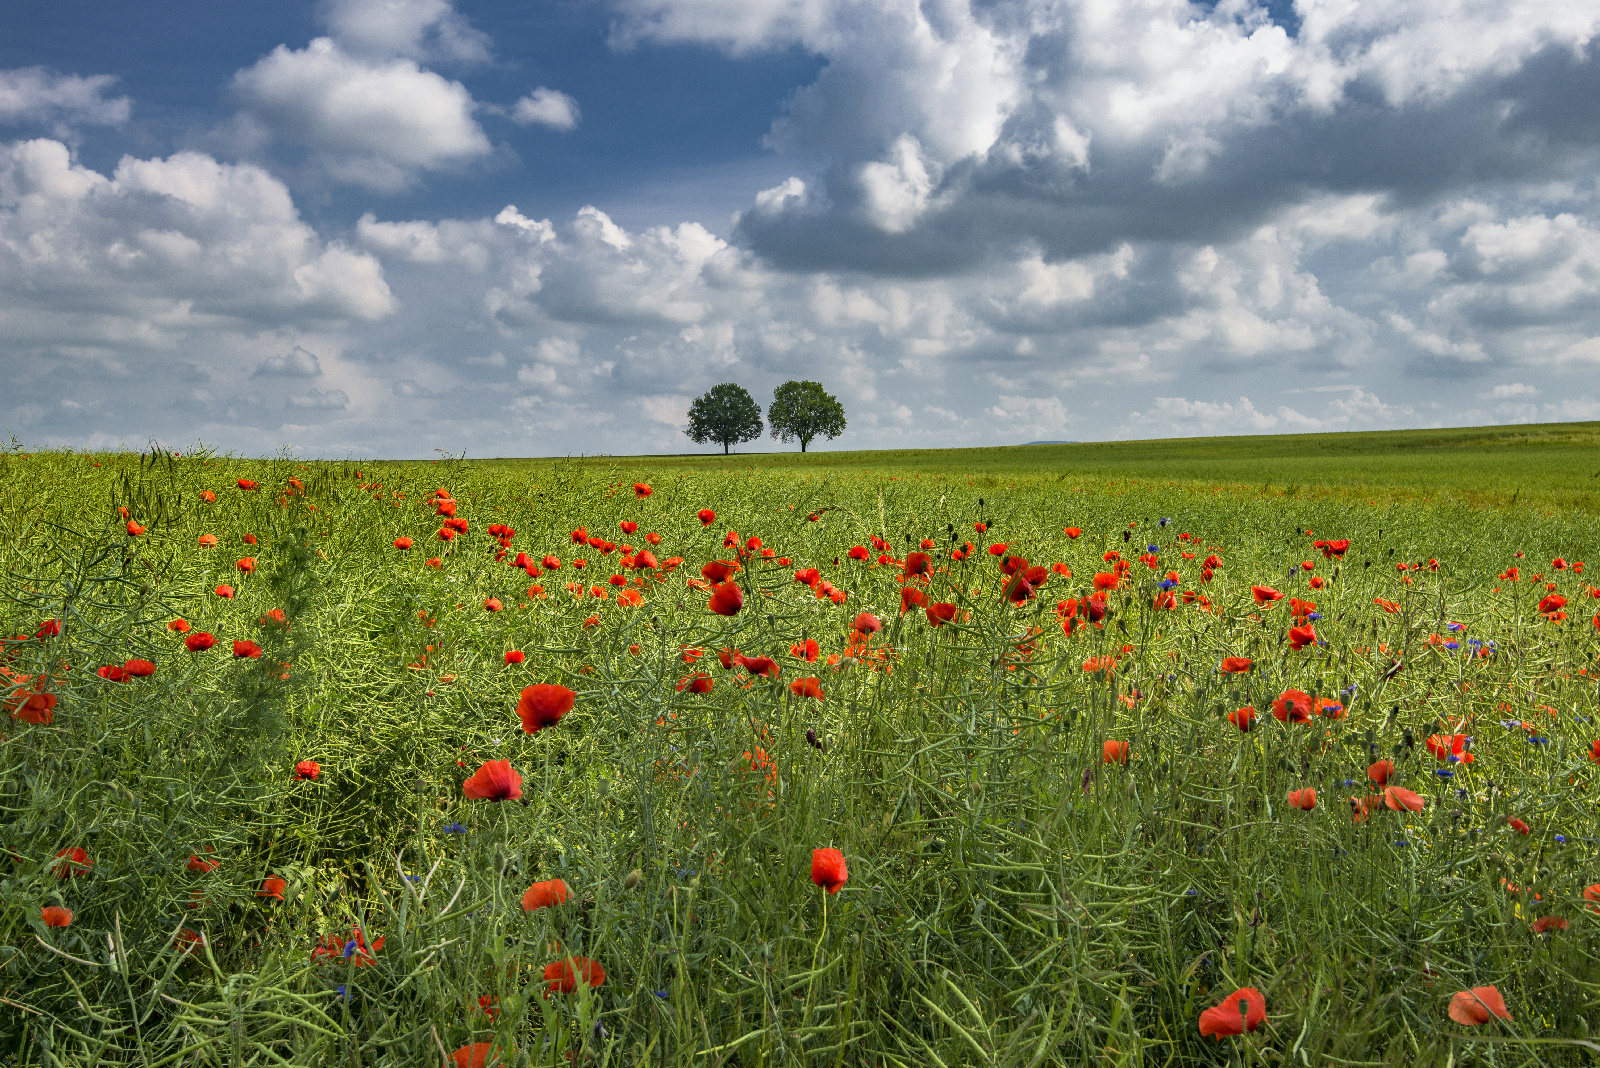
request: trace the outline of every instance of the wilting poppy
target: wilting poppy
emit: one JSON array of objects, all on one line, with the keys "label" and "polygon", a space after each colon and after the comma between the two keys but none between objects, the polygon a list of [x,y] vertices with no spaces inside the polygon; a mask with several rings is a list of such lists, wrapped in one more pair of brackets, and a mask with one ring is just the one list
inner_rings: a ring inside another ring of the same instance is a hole
[{"label": "wilting poppy", "polygon": [[734,616],[742,609],[744,601],[742,591],[736,583],[724,582],[714,587],[708,605],[710,611],[723,616]]},{"label": "wilting poppy", "polygon": [[396,549],[403,550],[407,550],[411,549],[414,543],[412,538],[403,536],[394,540],[393,544]]},{"label": "wilting poppy", "polygon": [[1237,989],[1218,1005],[1203,1011],[1199,1018],[1199,1029],[1202,1036],[1211,1036],[1219,1041],[1224,1036],[1238,1035],[1247,1031],[1254,1032],[1264,1021],[1266,1017],[1264,997],[1258,989],[1252,987]]},{"label": "wilting poppy", "polygon": [[1102,762],[1106,764],[1118,763],[1126,765],[1129,758],[1129,743],[1125,741],[1108,740],[1103,743],[1102,750]]},{"label": "wilting poppy", "polygon": [[931,626],[938,627],[955,620],[957,613],[957,606],[952,603],[934,603],[927,606],[926,611],[926,618]]},{"label": "wilting poppy", "polygon": [[825,889],[830,895],[835,894],[848,880],[848,868],[842,852],[833,848],[814,849],[811,870],[811,880],[817,885]]},{"label": "wilting poppy", "polygon": [[207,632],[194,632],[185,637],[184,643],[187,650],[191,652],[198,652],[208,650],[216,644],[215,636]]},{"label": "wilting poppy", "polygon": [[521,900],[522,908],[525,912],[558,905],[567,901],[570,895],[570,887],[560,878],[551,880],[533,883],[523,894]]},{"label": "wilting poppy", "polygon": [[1508,1020],[1512,1019],[1500,993],[1494,985],[1473,988],[1453,994],[1447,1015],[1455,1022],[1469,1026],[1477,1026],[1487,1022],[1492,1015]]},{"label": "wilting poppy", "polygon": [[257,891],[255,896],[259,897],[274,898],[281,901],[285,900],[283,893],[287,886],[286,880],[277,876],[267,876],[264,881],[261,888]]},{"label": "wilting poppy", "polygon": [[313,760],[303,760],[296,763],[293,777],[297,780],[316,780],[320,774],[320,764]]},{"label": "wilting poppy", "polygon": [[1300,723],[1308,722],[1311,714],[1311,700],[1310,695],[1302,691],[1290,689],[1283,692],[1272,704],[1273,717],[1281,722]]},{"label": "wilting poppy", "polygon": [[70,910],[60,906],[46,906],[41,909],[41,919],[46,927],[67,927],[72,923],[73,914]]},{"label": "wilting poppy", "polygon": [[1222,661],[1221,672],[1231,674],[1250,672],[1253,664],[1252,659],[1245,657],[1227,657]]},{"label": "wilting poppy", "polygon": [[468,799],[500,801],[507,800],[517,800],[522,797],[521,776],[511,766],[508,759],[485,761],[476,772],[463,783],[463,792]]},{"label": "wilting poppy", "polygon": [[1384,804],[1393,811],[1408,810],[1414,812],[1420,812],[1425,805],[1425,799],[1413,791],[1399,786],[1387,786],[1383,793]]},{"label": "wilting poppy", "polygon": [[796,696],[813,698],[819,700],[823,700],[825,695],[821,688],[819,679],[815,677],[806,677],[793,680],[790,685],[791,690]]},{"label": "wilting poppy", "polygon": [[89,873],[95,864],[82,847],[70,847],[57,853],[51,866],[53,875],[58,879],[65,879]]},{"label": "wilting poppy", "polygon": [[259,658],[262,654],[262,648],[254,642],[249,640],[234,640],[233,645],[233,654],[235,658]]},{"label": "wilting poppy", "polygon": [[570,993],[576,991],[579,984],[592,988],[603,984],[606,976],[604,968],[597,961],[581,956],[555,961],[545,967],[543,977],[548,983],[547,993]]},{"label": "wilting poppy", "polygon": [[1393,762],[1387,758],[1373,762],[1367,769],[1368,776],[1371,781],[1380,786],[1385,785],[1394,773],[1395,769]]},{"label": "wilting poppy", "polygon": [[1308,811],[1315,808],[1317,801],[1317,795],[1315,789],[1307,787],[1302,789],[1289,791],[1287,795],[1288,804],[1292,807]]},{"label": "wilting poppy", "polygon": [[534,684],[523,689],[518,700],[517,711],[526,732],[532,734],[543,728],[556,725],[563,716],[573,709],[575,702],[575,692],[560,684]]},{"label": "wilting poppy", "polygon": [[709,526],[715,521],[716,513],[710,509],[702,509],[696,514],[703,526]]},{"label": "wilting poppy", "polygon": [[1240,732],[1247,733],[1254,727],[1257,717],[1255,708],[1246,706],[1229,713],[1226,718],[1237,727]]}]

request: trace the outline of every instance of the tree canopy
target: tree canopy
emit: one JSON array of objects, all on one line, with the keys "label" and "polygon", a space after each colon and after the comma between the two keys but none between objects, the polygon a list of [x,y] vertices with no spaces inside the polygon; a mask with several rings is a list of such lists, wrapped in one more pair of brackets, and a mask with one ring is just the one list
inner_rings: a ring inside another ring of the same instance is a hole
[{"label": "tree canopy", "polygon": [[815,437],[837,438],[846,428],[845,412],[837,399],[826,392],[819,382],[805,380],[789,380],[775,389],[773,402],[768,410],[768,421],[774,438],[786,442],[799,438],[802,453]]},{"label": "tree canopy", "polygon": [[689,421],[686,433],[696,443],[714,442],[723,445],[726,455],[732,444],[755,440],[762,434],[763,428],[760,406],[745,389],[734,383],[724,383],[715,386],[692,402],[689,412]]}]

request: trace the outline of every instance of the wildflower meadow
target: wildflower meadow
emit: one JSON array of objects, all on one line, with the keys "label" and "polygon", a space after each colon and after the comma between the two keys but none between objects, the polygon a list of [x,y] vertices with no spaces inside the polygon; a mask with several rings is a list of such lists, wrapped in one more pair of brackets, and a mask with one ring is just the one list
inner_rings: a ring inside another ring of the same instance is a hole
[{"label": "wildflower meadow", "polygon": [[1198,448],[1181,473],[1021,464],[938,455],[322,463],[183,452],[6,454],[0,464],[0,1063],[19,1066],[488,1065],[1577,1065],[1600,1055],[1600,545],[1590,479],[1600,448],[1567,442],[1571,466],[1517,476],[1531,454],[1496,445],[1496,486],[1449,459],[1432,489],[1387,446],[1348,457],[1345,476],[1317,481],[1289,458],[1208,475]]}]

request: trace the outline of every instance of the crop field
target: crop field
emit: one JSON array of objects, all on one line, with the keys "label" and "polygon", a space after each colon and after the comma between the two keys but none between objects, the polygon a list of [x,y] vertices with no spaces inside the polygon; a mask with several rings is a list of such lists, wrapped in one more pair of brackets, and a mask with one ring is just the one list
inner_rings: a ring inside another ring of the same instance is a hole
[{"label": "crop field", "polygon": [[338,463],[177,452],[4,454],[0,476],[0,1064],[37,1066],[940,1065],[1580,1065],[1600,1060],[1600,427],[1566,426],[917,453]]}]

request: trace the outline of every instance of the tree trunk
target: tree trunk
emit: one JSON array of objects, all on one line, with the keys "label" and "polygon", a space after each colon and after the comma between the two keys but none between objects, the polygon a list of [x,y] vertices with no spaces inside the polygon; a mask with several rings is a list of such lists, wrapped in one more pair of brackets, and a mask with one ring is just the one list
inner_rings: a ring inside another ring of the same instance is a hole
[{"label": "tree trunk", "polygon": [[807,445],[809,440],[803,437],[799,440],[801,441],[802,453],[806,452]]},{"label": "tree trunk", "polygon": [[725,456],[729,454],[729,443],[724,441],[724,446]]}]

